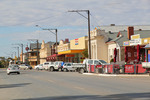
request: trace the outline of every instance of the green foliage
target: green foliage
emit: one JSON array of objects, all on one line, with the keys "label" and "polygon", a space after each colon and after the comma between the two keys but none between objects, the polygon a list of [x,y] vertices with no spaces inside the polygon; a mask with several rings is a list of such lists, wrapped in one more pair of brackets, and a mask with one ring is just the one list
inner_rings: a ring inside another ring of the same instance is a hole
[{"label": "green foliage", "polygon": [[86,50],[82,51],[83,56],[86,58],[88,58],[88,49],[84,49]]},{"label": "green foliage", "polygon": [[110,62],[114,62],[114,61],[113,57],[110,61]]},{"label": "green foliage", "polygon": [[11,58],[7,58],[7,59],[4,57],[0,57],[0,68],[8,67],[10,59],[13,59]]}]

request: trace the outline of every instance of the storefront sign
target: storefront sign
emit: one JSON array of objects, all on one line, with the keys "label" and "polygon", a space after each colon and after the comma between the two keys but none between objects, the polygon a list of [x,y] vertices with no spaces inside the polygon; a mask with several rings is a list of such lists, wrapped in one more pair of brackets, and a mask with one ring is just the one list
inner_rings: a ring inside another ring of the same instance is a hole
[{"label": "storefront sign", "polygon": [[125,73],[134,73],[134,65],[125,65]]},{"label": "storefront sign", "polygon": [[130,42],[130,46],[134,45],[138,45],[139,44],[140,45],[141,43],[141,39],[136,39],[128,41]]},{"label": "storefront sign", "polygon": [[138,39],[140,38],[140,34],[135,34],[137,35],[133,35],[131,36],[131,40]]},{"label": "storefront sign", "polygon": [[122,44],[125,46],[129,46],[129,41],[127,41]]},{"label": "storefront sign", "polygon": [[78,45],[78,39],[75,39],[75,45]]}]

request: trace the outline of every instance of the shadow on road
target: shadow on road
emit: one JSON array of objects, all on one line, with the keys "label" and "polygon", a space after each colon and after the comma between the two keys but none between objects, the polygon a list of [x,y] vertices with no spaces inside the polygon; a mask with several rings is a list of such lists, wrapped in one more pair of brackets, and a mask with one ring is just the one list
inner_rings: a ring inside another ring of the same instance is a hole
[{"label": "shadow on road", "polygon": [[48,97],[34,98],[20,99],[14,99],[17,100],[131,100],[135,99],[133,100],[137,99],[144,100],[149,100],[150,98],[150,93],[128,93],[124,94],[120,94],[108,95],[104,96],[98,95],[85,95],[81,96],[83,95],[79,96],[69,96],[55,97]]},{"label": "shadow on road", "polygon": [[19,84],[10,84],[0,85],[0,89],[5,88],[9,88],[20,87],[31,84],[32,83],[21,83]]}]

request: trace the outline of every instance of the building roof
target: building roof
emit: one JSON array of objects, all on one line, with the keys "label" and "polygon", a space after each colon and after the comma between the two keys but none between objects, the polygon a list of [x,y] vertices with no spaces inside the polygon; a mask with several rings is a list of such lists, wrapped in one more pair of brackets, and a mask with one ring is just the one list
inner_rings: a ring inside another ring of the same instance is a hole
[{"label": "building roof", "polygon": [[[107,42],[115,42],[119,44],[119,46],[123,46],[123,42],[125,41],[129,41],[127,34],[128,34],[127,31],[120,31],[120,34],[122,34],[118,37],[117,38],[118,32],[108,32],[106,33],[109,38],[109,41]],[[134,30],[134,35],[139,34],[140,34],[140,38],[145,38],[150,37],[150,30]]]},{"label": "building roof", "polygon": [[130,26],[133,26],[135,30],[139,30],[140,29],[145,30],[149,30],[150,29],[150,25],[114,25],[116,24],[112,25],[100,26],[98,26],[99,29],[104,30],[106,31],[104,32],[109,32],[109,31],[113,32],[117,32],[126,30],[127,32],[127,28]]},{"label": "building roof", "polygon": [[[35,49],[37,49],[37,43],[30,43],[30,50]],[[38,44],[38,49],[42,48],[41,47],[41,43]]]}]

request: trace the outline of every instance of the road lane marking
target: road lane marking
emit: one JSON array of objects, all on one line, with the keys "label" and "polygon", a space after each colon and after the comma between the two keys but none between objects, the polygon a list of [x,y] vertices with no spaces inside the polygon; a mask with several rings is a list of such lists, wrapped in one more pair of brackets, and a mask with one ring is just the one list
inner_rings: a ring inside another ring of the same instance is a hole
[{"label": "road lane marking", "polygon": [[55,81],[51,80],[46,80],[53,83],[55,83]]},{"label": "road lane marking", "polygon": [[75,89],[84,90],[86,90],[84,88],[80,87],[74,87]]}]

